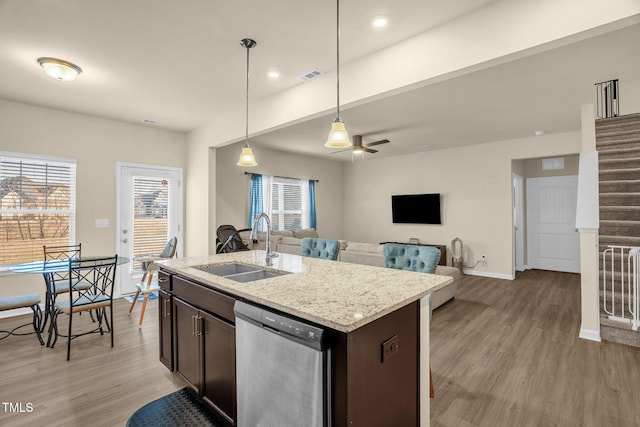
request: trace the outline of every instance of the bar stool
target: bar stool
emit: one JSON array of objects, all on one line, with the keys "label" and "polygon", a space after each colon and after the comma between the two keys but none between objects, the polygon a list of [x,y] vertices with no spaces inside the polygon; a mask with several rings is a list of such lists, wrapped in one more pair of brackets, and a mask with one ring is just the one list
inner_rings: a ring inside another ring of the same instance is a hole
[{"label": "bar stool", "polygon": [[[6,334],[0,338],[0,340],[4,339],[12,335],[19,336],[28,335],[32,333],[35,333],[41,345],[45,345],[40,332],[42,324],[42,312],[39,305],[41,301],[39,294],[24,294],[26,295],[21,295],[5,297],[0,298],[0,311],[10,310],[20,308],[30,307],[33,312],[33,321],[16,327],[9,331],[5,330],[0,330],[0,333]],[[15,332],[19,329],[32,324],[35,332],[23,333]]]}]

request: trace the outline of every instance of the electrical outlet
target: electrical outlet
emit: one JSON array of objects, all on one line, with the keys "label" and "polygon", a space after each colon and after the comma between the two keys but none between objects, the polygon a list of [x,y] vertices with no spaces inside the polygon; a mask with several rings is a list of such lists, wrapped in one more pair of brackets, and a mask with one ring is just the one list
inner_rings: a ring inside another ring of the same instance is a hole
[{"label": "electrical outlet", "polygon": [[399,353],[399,346],[398,335],[394,335],[394,336],[390,338],[381,344],[381,362],[383,363],[387,361],[394,356]]}]

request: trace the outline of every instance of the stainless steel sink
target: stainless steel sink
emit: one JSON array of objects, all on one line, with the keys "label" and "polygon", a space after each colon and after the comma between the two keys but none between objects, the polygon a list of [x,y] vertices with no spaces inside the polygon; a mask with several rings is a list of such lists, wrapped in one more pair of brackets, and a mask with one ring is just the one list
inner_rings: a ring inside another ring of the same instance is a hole
[{"label": "stainless steel sink", "polygon": [[242,273],[250,272],[259,270],[259,268],[255,266],[243,264],[235,263],[230,264],[214,265],[208,265],[194,266],[193,268],[212,274],[219,276],[227,276],[235,274]]},{"label": "stainless steel sink", "polygon": [[231,264],[194,266],[193,268],[215,275],[239,282],[249,282],[281,276],[290,273],[285,271],[276,271],[263,269],[259,267],[251,265],[233,263]]},{"label": "stainless steel sink", "polygon": [[248,282],[265,279],[276,277],[289,273],[287,272],[278,272],[267,270],[257,270],[254,271],[225,276],[227,278],[239,282]]}]

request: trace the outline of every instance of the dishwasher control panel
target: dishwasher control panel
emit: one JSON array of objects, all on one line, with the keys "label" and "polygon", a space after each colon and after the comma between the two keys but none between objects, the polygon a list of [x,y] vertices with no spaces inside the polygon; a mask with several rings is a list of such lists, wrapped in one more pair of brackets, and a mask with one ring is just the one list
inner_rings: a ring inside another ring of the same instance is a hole
[{"label": "dishwasher control panel", "polygon": [[319,349],[323,349],[325,344],[324,340],[325,331],[321,328],[303,322],[277,313],[274,313],[265,308],[245,303],[241,301],[236,301],[234,308],[236,316],[252,323],[257,326],[262,327],[274,333],[280,334],[307,346]]},{"label": "dishwasher control panel", "polygon": [[304,324],[293,319],[288,318],[272,313],[263,311],[261,320],[264,325],[286,334],[298,337],[302,339],[315,342],[320,343],[323,331],[319,328],[306,324]]}]

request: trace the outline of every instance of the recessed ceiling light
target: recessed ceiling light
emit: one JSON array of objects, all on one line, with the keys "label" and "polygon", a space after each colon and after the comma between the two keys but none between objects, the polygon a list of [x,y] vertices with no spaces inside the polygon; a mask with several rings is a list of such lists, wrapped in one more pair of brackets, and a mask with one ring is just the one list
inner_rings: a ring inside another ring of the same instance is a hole
[{"label": "recessed ceiling light", "polygon": [[541,136],[545,134],[545,131],[543,130],[537,130],[533,133],[537,136]]},{"label": "recessed ceiling light", "polygon": [[275,79],[279,77],[280,77],[280,72],[273,70],[274,71],[269,71],[267,74],[269,78]]},{"label": "recessed ceiling light", "polygon": [[371,25],[377,28],[381,28],[387,26],[389,21],[388,17],[383,15],[379,15],[371,19]]},{"label": "recessed ceiling light", "polygon": [[61,81],[72,81],[83,71],[80,67],[70,62],[64,60],[48,57],[42,57],[37,59],[38,62],[44,70],[46,74],[55,79]]}]

